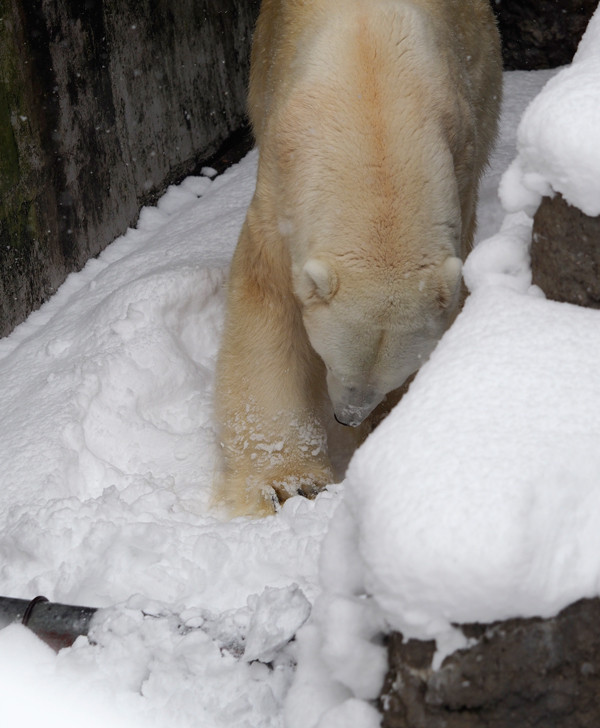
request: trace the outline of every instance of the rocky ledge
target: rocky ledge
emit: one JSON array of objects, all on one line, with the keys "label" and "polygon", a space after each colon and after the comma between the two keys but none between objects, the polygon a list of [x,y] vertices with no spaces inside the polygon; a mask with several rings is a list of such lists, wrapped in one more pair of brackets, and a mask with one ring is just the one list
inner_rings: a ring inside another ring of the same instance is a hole
[{"label": "rocky ledge", "polygon": [[600,308],[600,217],[590,217],[577,208],[568,204],[561,195],[557,194],[552,198],[544,197],[535,215],[531,249],[531,264],[534,283],[542,289],[548,298],[559,301],[572,303],[593,308]]},{"label": "rocky ledge", "polygon": [[487,625],[472,624],[460,626],[466,636],[474,640],[473,647],[455,652],[446,658],[438,670],[431,668],[435,642],[404,641],[401,634],[393,633],[389,640],[389,669],[380,700],[383,728],[597,728],[600,724],[600,599],[584,599],[566,608],[554,618],[513,619]]}]

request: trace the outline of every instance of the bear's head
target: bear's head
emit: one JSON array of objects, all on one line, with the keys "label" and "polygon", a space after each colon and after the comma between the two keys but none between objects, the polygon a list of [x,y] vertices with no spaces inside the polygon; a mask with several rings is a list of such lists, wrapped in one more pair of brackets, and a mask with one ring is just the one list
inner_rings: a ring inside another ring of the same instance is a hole
[{"label": "bear's head", "polygon": [[398,271],[394,266],[382,266],[360,257],[323,255],[310,258],[294,276],[295,291],[301,307],[304,325],[311,345],[324,362],[327,369],[327,386],[336,419],[343,425],[359,426],[387,394],[399,388],[426,360],[456,313],[459,298],[462,262],[458,257],[449,254],[442,260],[420,265],[413,269]]},{"label": "bear's head", "polygon": [[[459,308],[462,263],[458,256],[468,250],[474,194],[472,126],[463,120],[461,105],[449,97],[444,68],[431,68],[415,49],[414,65],[391,62],[385,71],[377,61],[352,57],[333,71],[319,70],[323,77],[310,74],[287,99],[277,119],[274,150],[265,156],[263,179],[276,180],[277,232],[289,252],[293,286],[310,344],[326,365],[328,390],[337,420],[357,427],[389,393],[399,388],[426,360]],[[261,189],[257,197],[262,201],[267,197]]]}]

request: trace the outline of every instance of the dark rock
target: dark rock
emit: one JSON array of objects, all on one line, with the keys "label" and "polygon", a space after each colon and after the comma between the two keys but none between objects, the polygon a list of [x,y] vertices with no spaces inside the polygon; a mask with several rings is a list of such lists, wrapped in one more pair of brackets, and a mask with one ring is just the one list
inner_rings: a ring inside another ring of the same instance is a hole
[{"label": "dark rock", "polygon": [[570,205],[558,194],[551,198],[544,198],[535,215],[534,221],[531,250],[531,262],[533,282],[541,288],[548,298],[594,308],[600,308],[600,217],[589,217],[577,208]]},{"label": "dark rock", "polygon": [[521,69],[527,70],[556,67],[570,63],[589,20],[598,4],[598,0],[491,0],[491,4],[496,14],[502,39],[504,68],[508,70]]},{"label": "dark rock", "polygon": [[430,668],[435,648],[434,642],[403,641],[402,635],[395,633],[389,639],[389,669],[380,699],[380,709],[383,715],[382,728],[546,728],[599,728],[600,718],[600,599],[586,599],[568,607],[551,619],[513,619],[488,625],[467,625],[460,627],[466,635],[476,641],[471,648],[458,651],[446,658],[438,671]]},{"label": "dark rock", "polygon": [[197,170],[245,120],[245,101],[251,34],[258,8],[258,0],[5,0],[0,7],[0,336],[5,334],[54,292],[70,271],[77,270],[135,221],[142,205],[154,202],[166,186]]}]

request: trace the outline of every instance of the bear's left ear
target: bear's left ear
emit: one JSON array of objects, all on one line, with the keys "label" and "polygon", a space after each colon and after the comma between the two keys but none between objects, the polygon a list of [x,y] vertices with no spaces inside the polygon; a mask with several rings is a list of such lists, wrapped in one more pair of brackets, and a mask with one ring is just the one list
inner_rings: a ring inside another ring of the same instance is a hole
[{"label": "bear's left ear", "polygon": [[321,259],[317,258],[312,258],[307,261],[302,270],[303,282],[309,295],[315,295],[322,300],[326,302],[330,301],[337,291],[339,283],[336,273],[331,266]]},{"label": "bear's left ear", "polygon": [[441,285],[438,291],[438,300],[440,307],[445,309],[450,307],[456,300],[460,288],[462,268],[462,262],[460,258],[456,257],[448,257],[442,265],[440,270],[441,276]]}]

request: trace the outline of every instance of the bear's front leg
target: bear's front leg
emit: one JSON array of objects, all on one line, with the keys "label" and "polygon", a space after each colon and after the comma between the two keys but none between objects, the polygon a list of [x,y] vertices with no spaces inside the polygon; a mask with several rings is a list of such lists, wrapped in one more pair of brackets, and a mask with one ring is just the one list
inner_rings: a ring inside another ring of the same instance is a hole
[{"label": "bear's front leg", "polygon": [[263,236],[252,235],[248,219],[242,231],[230,272],[225,328],[217,367],[216,408],[222,454],[222,470],[216,481],[216,500],[225,505],[232,515],[266,515],[275,511],[279,503],[298,493],[311,497],[333,480],[327,452],[327,438],[323,423],[325,402],[324,365],[311,348],[304,329],[298,304],[292,292],[289,263],[283,248],[275,241],[265,246]]}]

